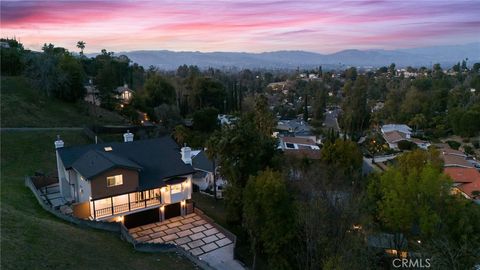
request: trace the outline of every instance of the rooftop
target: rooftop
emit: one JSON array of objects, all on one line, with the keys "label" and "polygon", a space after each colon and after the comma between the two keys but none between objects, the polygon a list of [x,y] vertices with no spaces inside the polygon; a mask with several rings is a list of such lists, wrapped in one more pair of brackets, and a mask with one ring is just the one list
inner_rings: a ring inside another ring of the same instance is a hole
[{"label": "rooftop", "polygon": [[[141,189],[149,189],[163,186],[165,180],[173,177],[195,173],[195,171],[192,166],[184,163],[181,158],[180,149],[176,143],[169,137],[165,136],[166,137],[128,142],[118,142],[66,147],[58,149],[59,155],[66,169],[74,168],[83,176],[88,179],[112,168],[131,168],[139,171],[139,184]],[[107,147],[111,147],[111,151],[105,152]]]},{"label": "rooftop", "polygon": [[383,135],[385,139],[388,143],[393,143],[408,139],[407,138],[406,135],[407,134],[394,130],[396,131],[391,131],[383,133]]},{"label": "rooftop", "polygon": [[444,168],[444,173],[450,176],[455,183],[460,183],[460,185],[456,186],[459,189],[469,197],[473,198],[475,197],[471,194],[475,191],[480,191],[480,173],[474,168]]}]

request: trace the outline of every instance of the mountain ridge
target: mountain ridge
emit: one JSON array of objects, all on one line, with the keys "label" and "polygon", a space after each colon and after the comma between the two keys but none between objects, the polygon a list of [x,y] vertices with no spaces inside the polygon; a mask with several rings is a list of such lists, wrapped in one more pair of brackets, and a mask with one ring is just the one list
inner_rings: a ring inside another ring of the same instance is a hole
[{"label": "mountain ridge", "polygon": [[[360,50],[356,49],[348,49],[329,54],[297,50],[283,50],[257,53],[241,52],[211,52],[156,50],[139,50],[117,53],[117,55],[126,55],[133,61],[145,67],[154,66],[164,70],[174,70],[181,65],[196,65],[202,68],[224,68],[281,69],[314,68],[321,66],[328,69],[343,68],[348,66],[367,67],[375,67],[386,66],[394,63],[399,67],[414,66],[412,67],[429,66],[435,63],[440,63],[443,67],[448,67],[467,58],[469,64],[480,61],[480,42],[460,45],[450,45],[412,48],[391,50],[379,49]],[[86,54],[93,57],[98,54]]]}]

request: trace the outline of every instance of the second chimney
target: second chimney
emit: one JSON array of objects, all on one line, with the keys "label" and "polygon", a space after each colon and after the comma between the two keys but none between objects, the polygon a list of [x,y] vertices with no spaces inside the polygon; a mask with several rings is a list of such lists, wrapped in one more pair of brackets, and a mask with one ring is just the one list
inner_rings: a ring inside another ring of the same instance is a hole
[{"label": "second chimney", "polygon": [[124,142],[133,142],[134,136],[133,132],[132,134],[129,130],[126,131],[128,132],[123,134],[124,140]]},{"label": "second chimney", "polygon": [[57,135],[57,138],[55,142],[54,141],[55,149],[63,148],[64,146],[64,144],[63,139],[62,141],[59,135]]},{"label": "second chimney", "polygon": [[181,148],[181,151],[182,161],[186,164],[192,165],[191,152],[191,148],[186,146],[185,146]]}]

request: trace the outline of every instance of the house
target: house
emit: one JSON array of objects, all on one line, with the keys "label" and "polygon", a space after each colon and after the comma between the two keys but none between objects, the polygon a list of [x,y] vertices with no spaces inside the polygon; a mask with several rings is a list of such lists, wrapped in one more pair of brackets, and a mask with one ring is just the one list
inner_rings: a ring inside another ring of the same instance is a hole
[{"label": "house", "polygon": [[311,127],[305,121],[297,119],[292,119],[294,120],[279,120],[277,123],[276,129],[280,134],[285,135],[297,137],[310,139],[314,141],[316,140],[316,136],[312,133]]},{"label": "house", "polygon": [[408,126],[403,124],[389,124],[381,126],[381,132],[383,137],[391,149],[398,149],[398,142],[406,140],[415,143],[418,147],[426,150],[431,144],[427,141],[425,141],[415,138],[411,137],[412,133],[412,129]]},{"label": "house", "polygon": [[455,194],[462,194],[465,198],[469,199],[474,200],[478,203],[480,203],[480,172],[473,168],[449,167],[444,168],[444,173],[450,176],[454,183],[453,192]]},{"label": "house", "polygon": [[370,249],[375,250],[382,251],[391,256],[406,258],[408,255],[407,249],[408,245],[408,241],[403,234],[378,233],[377,233],[378,234],[368,235],[366,239],[367,245]]},{"label": "house", "polygon": [[129,103],[133,96],[133,92],[135,92],[129,88],[127,84],[124,84],[124,86],[117,87],[114,91],[116,94],[118,99],[119,99],[125,104]]},{"label": "house", "polygon": [[123,221],[125,225],[141,222],[151,223],[186,214],[190,209],[191,204],[187,204],[187,200],[191,199],[192,185],[192,175],[196,172],[189,162],[184,159],[188,150],[186,147],[180,149],[170,137],[133,141],[134,134],[130,133],[124,133],[124,142],[107,143],[65,147],[63,142],[59,137],[55,142],[60,193],[65,200],[71,204],[74,216],[85,219],[111,221]]},{"label": "house", "polygon": [[288,90],[287,87],[288,82],[286,81],[282,81],[284,82],[277,82],[269,83],[267,86],[267,88],[272,89],[274,91],[281,91]]},{"label": "house", "polygon": [[[204,150],[191,150],[190,155],[191,163],[195,171],[193,175],[192,181],[194,185],[198,186],[199,190],[204,191],[209,190],[213,191],[214,187],[214,182],[216,182],[217,188],[217,193],[218,197],[222,197],[222,193],[223,187],[226,183],[223,178],[219,176],[218,169],[214,164],[207,156]],[[215,175],[218,179],[213,179]],[[188,152],[185,153],[188,155]],[[216,173],[216,175],[213,174]]]},{"label": "house", "polygon": [[467,160],[467,156],[462,152],[458,150],[452,149],[448,147],[443,148],[439,149],[440,153],[440,157],[444,160],[444,167],[451,167],[470,168],[474,168],[474,165]]},{"label": "house", "polygon": [[279,140],[279,147],[277,148],[284,150],[284,151],[293,150],[320,150],[319,146],[313,140],[308,138],[292,137],[280,137]]},{"label": "house", "polygon": [[238,119],[237,117],[230,115],[222,114],[218,114],[217,118],[220,123],[220,125],[230,125],[237,121]]}]

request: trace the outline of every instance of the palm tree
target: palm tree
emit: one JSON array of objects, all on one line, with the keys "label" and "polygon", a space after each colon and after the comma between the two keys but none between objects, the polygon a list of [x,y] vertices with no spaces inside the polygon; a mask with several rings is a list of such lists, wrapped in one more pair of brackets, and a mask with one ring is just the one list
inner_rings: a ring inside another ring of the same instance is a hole
[{"label": "palm tree", "polygon": [[83,51],[85,47],[86,43],[87,42],[82,41],[78,41],[77,43],[77,47],[82,51],[80,51],[80,55],[84,56],[83,55]]}]

